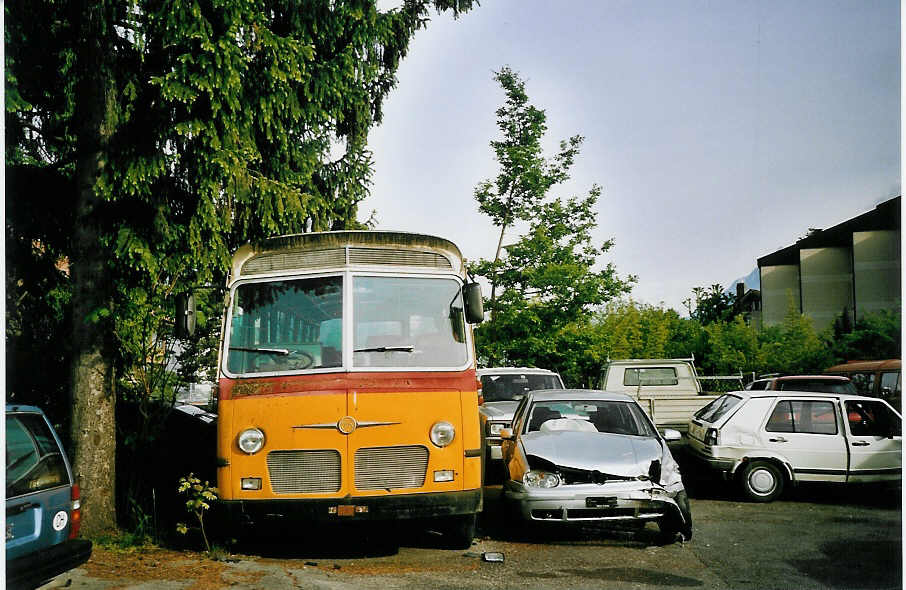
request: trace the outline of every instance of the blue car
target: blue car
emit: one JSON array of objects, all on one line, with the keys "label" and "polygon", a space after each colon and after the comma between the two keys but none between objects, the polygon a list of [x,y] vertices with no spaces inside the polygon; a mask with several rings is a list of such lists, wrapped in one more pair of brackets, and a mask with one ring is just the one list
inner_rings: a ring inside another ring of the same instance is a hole
[{"label": "blue car", "polygon": [[91,555],[92,545],[90,541],[77,538],[81,520],[79,488],[74,482],[71,468],[58,437],[44,413],[38,407],[7,404],[6,409],[6,581],[8,588],[34,588],[87,561]]}]

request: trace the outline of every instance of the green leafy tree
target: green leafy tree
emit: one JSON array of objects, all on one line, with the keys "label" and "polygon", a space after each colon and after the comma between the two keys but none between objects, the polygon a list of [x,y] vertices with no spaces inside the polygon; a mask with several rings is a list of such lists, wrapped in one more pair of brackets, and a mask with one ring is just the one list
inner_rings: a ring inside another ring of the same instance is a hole
[{"label": "green leafy tree", "polygon": [[732,374],[758,372],[762,367],[763,360],[758,339],[758,332],[752,327],[746,324],[741,315],[737,316],[728,322],[713,322],[703,327],[707,337],[708,354],[704,357],[702,366],[707,374],[727,375]]},{"label": "green leafy tree", "polygon": [[850,360],[879,360],[901,358],[902,348],[901,314],[899,311],[883,310],[858,318],[854,323],[847,321],[849,314],[845,313],[833,326],[831,333],[827,335],[827,343],[834,363],[844,362]]},{"label": "green leafy tree", "polygon": [[[146,346],[121,346],[120,337],[146,323],[145,315],[173,316],[160,297],[223,278],[231,250],[239,244],[275,234],[355,226],[357,204],[367,195],[371,164],[366,142],[369,129],[381,120],[383,100],[395,83],[395,73],[414,33],[426,24],[430,7],[459,14],[472,6],[472,0],[407,0],[397,9],[381,13],[371,1],[214,0],[175,2],[154,0],[53,2],[43,0],[5,4],[6,162],[8,173],[7,199],[26,203],[9,222],[17,228],[16,242],[25,246],[41,241],[50,260],[69,260],[70,274],[53,280],[71,322],[72,439],[75,470],[82,482],[86,534],[114,527],[115,398],[118,375],[132,370]],[[14,283],[42,260],[23,247],[12,271]],[[13,313],[26,314],[32,308],[18,307]]]},{"label": "green leafy tree", "polygon": [[640,303],[630,300],[626,300],[608,304],[595,320],[604,334],[606,356],[613,359],[640,358],[663,358],[668,355],[668,351],[678,315],[675,311]]},{"label": "green leafy tree", "polygon": [[727,292],[718,284],[713,284],[709,288],[697,287],[693,288],[693,296],[683,302],[687,309],[690,317],[698,321],[704,326],[714,322],[729,321],[735,316],[735,296]]},{"label": "green leafy tree", "polygon": [[803,374],[819,372],[830,365],[831,359],[829,351],[815,331],[810,318],[800,313],[790,295],[788,309],[783,321],[780,325],[766,328],[759,333],[763,370],[788,374]]},{"label": "green leafy tree", "polygon": [[[561,142],[559,152],[552,158],[545,158],[541,142],[547,130],[545,113],[529,103],[524,83],[515,71],[505,66],[494,77],[504,90],[506,97],[505,103],[496,111],[497,125],[504,138],[490,142],[501,168],[495,180],[484,180],[476,186],[475,195],[480,211],[488,215],[495,226],[500,228],[499,236],[493,264],[497,265],[501,258],[505,232],[517,222],[531,220],[551,187],[568,179],[568,173],[583,141],[582,137],[577,135]],[[498,278],[492,271],[489,276],[491,284],[491,302],[495,301]]]},{"label": "green leafy tree", "polygon": [[528,104],[523,82],[507,67],[495,75],[507,95],[506,103],[498,112],[498,124],[504,139],[491,143],[500,167],[497,183],[481,182],[475,192],[479,206],[503,232],[515,220],[528,222],[528,230],[514,243],[506,246],[504,257],[499,246],[494,259],[482,259],[470,266],[472,273],[488,279],[493,286],[491,300],[487,303],[492,318],[477,331],[477,346],[480,358],[488,364],[527,364],[556,368],[565,362],[580,365],[578,360],[565,361],[564,355],[570,353],[559,344],[558,333],[569,339],[576,335],[578,326],[586,326],[596,307],[629,290],[633,278],[621,279],[611,263],[597,270],[597,259],[612,246],[612,240],[597,246],[592,243],[591,233],[596,226],[595,206],[602,190],[595,185],[585,197],[554,198],[547,194],[552,187],[568,179],[568,171],[581,143],[580,135],[561,143],[561,151],[550,161],[541,153],[540,142],[546,129],[544,112]]}]

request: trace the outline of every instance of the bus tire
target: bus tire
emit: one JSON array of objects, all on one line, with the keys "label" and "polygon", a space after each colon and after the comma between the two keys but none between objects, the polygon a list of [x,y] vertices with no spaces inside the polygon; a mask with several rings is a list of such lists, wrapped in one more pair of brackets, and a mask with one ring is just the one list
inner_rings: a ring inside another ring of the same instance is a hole
[{"label": "bus tire", "polygon": [[446,547],[452,549],[466,549],[470,547],[475,536],[476,528],[476,514],[471,514],[448,517],[443,532]]}]

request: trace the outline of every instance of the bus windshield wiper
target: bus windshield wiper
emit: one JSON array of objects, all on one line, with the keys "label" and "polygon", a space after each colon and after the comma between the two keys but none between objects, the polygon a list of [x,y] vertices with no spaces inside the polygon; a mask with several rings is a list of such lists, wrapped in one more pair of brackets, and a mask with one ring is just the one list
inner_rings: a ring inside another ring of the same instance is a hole
[{"label": "bus windshield wiper", "polygon": [[245,352],[258,352],[283,356],[286,356],[290,354],[290,351],[286,349],[269,348],[251,347],[246,347],[230,346],[229,349],[231,350]]},{"label": "bus windshield wiper", "polygon": [[413,352],[415,346],[411,345],[402,345],[398,346],[384,346],[367,348],[357,349],[354,350],[355,353],[366,352]]}]

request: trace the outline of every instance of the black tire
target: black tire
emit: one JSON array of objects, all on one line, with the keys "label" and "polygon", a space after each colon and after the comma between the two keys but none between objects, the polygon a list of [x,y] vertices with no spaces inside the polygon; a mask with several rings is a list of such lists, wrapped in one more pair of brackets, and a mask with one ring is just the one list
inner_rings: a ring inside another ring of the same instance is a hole
[{"label": "black tire", "polygon": [[691,540],[693,528],[692,523],[692,518],[687,493],[684,491],[680,491],[675,498],[679,510],[679,514],[674,512],[666,514],[657,524],[660,530],[660,534],[658,540],[659,544],[672,544],[681,537],[683,541]]},{"label": "black tire", "polygon": [[468,514],[448,518],[442,531],[444,539],[444,547],[451,549],[468,549],[471,545],[476,533],[476,514]]},{"label": "black tire", "polygon": [[743,494],[750,500],[756,502],[770,502],[778,498],[783,492],[785,485],[785,479],[782,471],[775,463],[768,461],[752,461],[747,463],[741,471],[739,481]]}]

